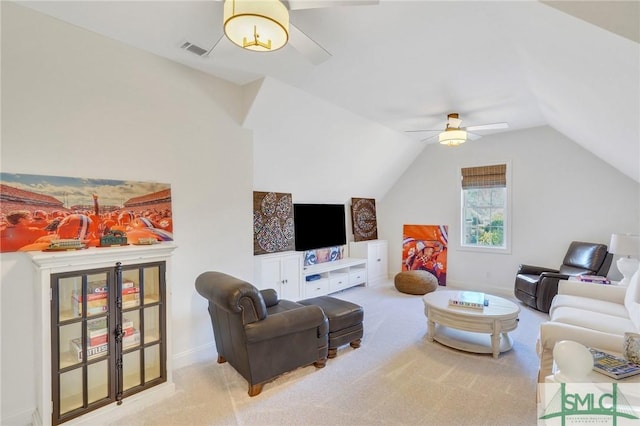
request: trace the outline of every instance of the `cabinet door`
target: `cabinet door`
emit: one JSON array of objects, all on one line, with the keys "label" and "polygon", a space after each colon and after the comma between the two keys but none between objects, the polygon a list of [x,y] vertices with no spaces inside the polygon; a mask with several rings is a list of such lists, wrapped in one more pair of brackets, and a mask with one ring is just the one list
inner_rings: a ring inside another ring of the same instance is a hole
[{"label": "cabinet door", "polygon": [[119,399],[153,386],[166,380],[165,285],[165,262],[123,267],[120,292],[121,316],[116,332],[116,343],[118,351],[121,356],[121,368],[118,375],[119,389]]},{"label": "cabinet door", "polygon": [[294,300],[298,300],[300,297],[300,262],[298,256],[289,256],[281,258],[281,278],[282,278],[279,297],[283,299]]},{"label": "cabinet door", "polygon": [[105,269],[52,275],[51,281],[52,393],[53,410],[52,415],[52,424],[58,424],[115,401],[116,389],[113,379],[114,366],[110,359],[115,349],[113,335],[115,313],[113,301],[114,274],[112,269]]},{"label": "cabinet door", "polygon": [[260,289],[275,289],[279,294],[282,282],[281,273],[281,262],[279,258],[269,258],[260,260],[260,271],[259,282],[256,283],[256,287]]},{"label": "cabinet door", "polygon": [[376,277],[379,279],[386,279],[388,275],[388,257],[387,242],[380,242],[375,244],[375,253],[377,269],[376,272]]}]

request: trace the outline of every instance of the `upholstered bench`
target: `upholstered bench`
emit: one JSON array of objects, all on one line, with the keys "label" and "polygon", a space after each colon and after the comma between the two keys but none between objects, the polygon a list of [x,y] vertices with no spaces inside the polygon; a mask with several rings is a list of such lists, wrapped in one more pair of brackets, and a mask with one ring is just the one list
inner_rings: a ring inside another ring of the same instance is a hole
[{"label": "upholstered bench", "polygon": [[300,301],[298,303],[305,305],[313,305],[318,306],[324,311],[329,323],[328,348],[328,358],[335,358],[337,354],[337,348],[348,343],[354,348],[359,348],[363,334],[363,308],[356,304],[329,296],[321,296]]}]

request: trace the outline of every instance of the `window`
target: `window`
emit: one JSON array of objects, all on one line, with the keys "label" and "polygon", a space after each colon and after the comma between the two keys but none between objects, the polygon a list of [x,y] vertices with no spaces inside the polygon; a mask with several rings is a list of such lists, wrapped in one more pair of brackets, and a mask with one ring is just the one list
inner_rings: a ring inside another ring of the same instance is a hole
[{"label": "window", "polygon": [[508,250],[508,234],[507,230],[508,218],[507,164],[499,164],[486,166],[461,168],[461,247],[472,248],[499,249]]}]

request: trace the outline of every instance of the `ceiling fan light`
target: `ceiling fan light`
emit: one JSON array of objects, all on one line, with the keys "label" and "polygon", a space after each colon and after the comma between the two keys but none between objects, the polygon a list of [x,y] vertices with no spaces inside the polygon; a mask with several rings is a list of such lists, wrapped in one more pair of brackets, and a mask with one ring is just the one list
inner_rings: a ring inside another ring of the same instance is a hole
[{"label": "ceiling fan light", "polygon": [[254,51],[273,51],[281,48],[288,42],[289,34],[289,16],[288,11],[282,2],[278,0],[225,0],[224,7],[224,33],[230,41],[243,48]]},{"label": "ceiling fan light", "polygon": [[439,143],[445,145],[452,146],[456,146],[466,142],[467,136],[467,132],[464,130],[448,130],[439,134]]}]

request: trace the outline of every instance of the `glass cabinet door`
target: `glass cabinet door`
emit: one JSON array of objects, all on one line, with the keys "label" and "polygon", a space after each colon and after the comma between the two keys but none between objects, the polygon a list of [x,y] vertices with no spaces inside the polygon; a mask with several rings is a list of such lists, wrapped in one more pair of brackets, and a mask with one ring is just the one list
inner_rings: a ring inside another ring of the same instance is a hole
[{"label": "glass cabinet door", "polygon": [[[124,267],[122,273],[122,312],[123,324],[131,324],[131,329],[126,329],[122,339],[122,390],[125,396],[155,385],[166,380],[166,372],[165,314],[165,263],[161,263],[139,265],[135,268]],[[135,288],[139,297],[134,301],[127,298],[127,288]]]},{"label": "glass cabinet door", "polygon": [[113,284],[113,273],[111,269],[52,275],[52,358],[53,423],[57,424],[82,414],[91,407],[98,407],[112,402],[115,395],[112,378],[112,367],[108,359],[113,350],[113,344],[109,330],[112,328],[113,318],[110,288]]}]

